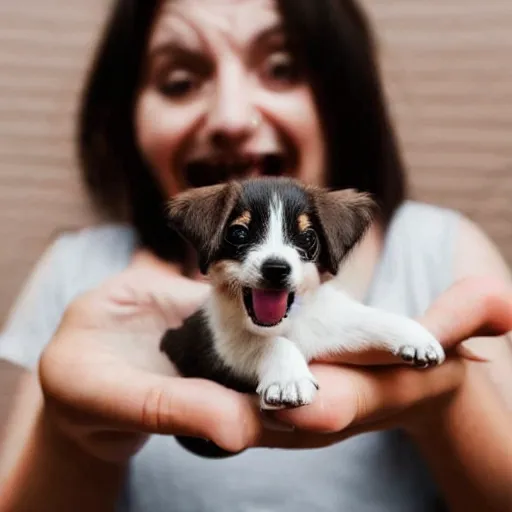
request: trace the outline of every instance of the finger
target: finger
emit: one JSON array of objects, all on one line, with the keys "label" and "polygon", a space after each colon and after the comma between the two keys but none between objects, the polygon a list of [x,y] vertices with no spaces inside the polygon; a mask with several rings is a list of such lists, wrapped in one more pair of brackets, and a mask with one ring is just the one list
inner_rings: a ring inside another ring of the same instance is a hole
[{"label": "finger", "polygon": [[419,320],[442,343],[444,347],[448,349],[473,336],[496,336],[504,334],[512,329],[512,286],[494,279],[477,277],[462,280],[456,283],[438,298]]},{"label": "finger", "polygon": [[347,428],[338,432],[320,433],[316,433],[308,431],[295,430],[291,432],[283,430],[277,431],[265,430],[259,438],[256,446],[261,447],[287,449],[313,449],[325,447],[337,443],[361,433],[382,430],[381,424],[368,425],[359,425]]},{"label": "finger", "polygon": [[[98,364],[90,365],[82,360],[80,364],[68,365],[65,371],[61,369],[57,372],[51,369],[50,350],[41,358],[40,371],[41,383],[46,397],[54,406],[67,409],[62,416],[70,418],[75,422],[93,422],[96,427],[104,424],[106,428],[155,434],[182,435],[207,438],[226,450],[236,452],[254,443],[263,428],[258,410],[248,397],[207,380],[180,378],[148,373],[129,367],[113,367],[109,365],[105,368]],[[66,364],[61,350],[58,363]]]},{"label": "finger", "polygon": [[312,365],[312,370],[319,382],[319,391],[312,404],[300,408],[275,411],[274,415],[279,420],[305,430],[326,433],[335,433],[347,428],[382,420],[402,412],[427,400],[443,396],[457,388],[463,377],[464,367],[460,360],[448,359],[444,364],[438,367],[420,371],[416,369],[405,367],[362,369],[342,368],[329,365]]},{"label": "finger", "polygon": [[122,411],[126,411],[124,419],[145,432],[178,435],[183,435],[206,438],[228,451],[237,452],[244,449],[259,436],[262,426],[258,410],[246,396],[223,387],[213,382],[200,379],[166,378],[152,375],[143,382],[140,378],[133,391],[135,399],[134,406],[131,410],[128,403],[122,405]]},{"label": "finger", "polygon": [[181,277],[172,277],[168,279],[155,280],[152,284],[148,291],[152,300],[160,307],[163,312],[168,311],[175,311],[180,319],[186,318],[194,313],[206,300],[211,291],[211,286],[203,282],[194,281]]},{"label": "finger", "polygon": [[[204,303],[211,291],[211,285],[201,281],[195,281],[177,274],[169,270],[165,264],[159,264],[134,266],[124,273],[117,275],[106,281],[102,287],[92,292],[91,297],[86,307],[98,309],[105,308],[104,303],[111,304],[113,303],[125,307],[134,305],[140,308],[146,306],[153,309],[157,308],[170,325],[179,324],[182,319],[187,317],[194,313],[200,305]],[[107,314],[111,310],[107,309]]]},{"label": "finger", "polygon": [[312,449],[326,447],[350,437],[349,433],[341,432],[316,434],[306,431],[300,431],[296,430],[292,432],[265,430],[258,440],[256,447],[288,449]]}]

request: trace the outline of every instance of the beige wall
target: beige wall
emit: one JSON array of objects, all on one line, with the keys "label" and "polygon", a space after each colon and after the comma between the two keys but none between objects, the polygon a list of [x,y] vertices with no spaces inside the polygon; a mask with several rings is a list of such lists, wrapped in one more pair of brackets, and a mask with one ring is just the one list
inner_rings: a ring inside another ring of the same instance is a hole
[{"label": "beige wall", "polygon": [[365,0],[380,31],[383,65],[387,84],[408,163],[414,192],[420,199],[457,208],[481,223],[506,254],[508,261],[512,262],[512,2],[508,0]]},{"label": "beige wall", "polygon": [[55,231],[60,228],[77,226],[87,223],[88,215],[77,178],[73,152],[73,118],[76,98],[84,71],[106,8],[106,0],[0,0],[0,238],[3,242],[0,251],[0,323],[23,281]]},{"label": "beige wall", "polygon": [[[484,226],[512,264],[512,133],[512,3],[507,0],[364,0],[379,30],[384,72],[412,180],[414,193],[420,199],[461,209]],[[76,97],[89,55],[108,4],[107,0],[4,0],[0,5],[0,238],[3,242],[0,252],[0,323],[27,274],[55,230],[65,227],[82,225],[91,221],[78,183],[73,154],[73,117]]]}]

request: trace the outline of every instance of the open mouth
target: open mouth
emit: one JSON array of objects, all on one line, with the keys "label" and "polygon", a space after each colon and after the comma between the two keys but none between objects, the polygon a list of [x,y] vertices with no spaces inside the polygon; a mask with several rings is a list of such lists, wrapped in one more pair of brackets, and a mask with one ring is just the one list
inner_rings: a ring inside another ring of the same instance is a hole
[{"label": "open mouth", "polygon": [[295,297],[295,293],[288,290],[277,290],[250,288],[245,288],[243,295],[244,302],[247,312],[251,319],[256,325],[266,327],[272,327],[278,325],[287,316]]},{"label": "open mouth", "polygon": [[188,184],[192,187],[199,187],[212,185],[232,179],[240,179],[255,176],[280,176],[289,172],[293,164],[290,158],[278,153],[269,153],[258,155],[254,154],[231,158],[227,157],[195,160],[186,165],[184,171],[185,178]]}]

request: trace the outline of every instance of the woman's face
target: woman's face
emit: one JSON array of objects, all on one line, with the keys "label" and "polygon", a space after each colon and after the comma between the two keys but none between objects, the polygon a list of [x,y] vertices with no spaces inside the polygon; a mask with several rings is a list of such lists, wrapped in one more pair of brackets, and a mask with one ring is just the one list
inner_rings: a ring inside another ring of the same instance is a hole
[{"label": "woman's face", "polygon": [[288,50],[276,4],[271,0],[164,0],[151,33],[147,50],[147,68],[136,106],[136,127],[139,147],[168,198],[187,187],[211,184],[230,178],[263,175],[291,175],[307,183],[323,185],[324,153],[320,124],[309,85],[302,79]]}]

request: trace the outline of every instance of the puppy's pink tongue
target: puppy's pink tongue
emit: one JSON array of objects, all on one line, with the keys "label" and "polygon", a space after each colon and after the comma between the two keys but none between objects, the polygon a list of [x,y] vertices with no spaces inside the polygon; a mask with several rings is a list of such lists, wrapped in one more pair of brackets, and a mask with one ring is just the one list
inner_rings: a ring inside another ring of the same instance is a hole
[{"label": "puppy's pink tongue", "polygon": [[278,323],[286,314],[288,298],[288,291],[279,291],[261,290],[253,289],[252,292],[253,310],[256,318],[260,323],[269,325]]}]

